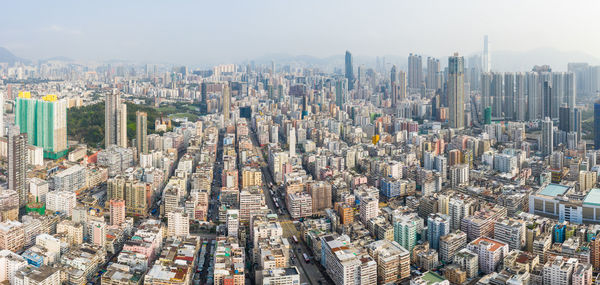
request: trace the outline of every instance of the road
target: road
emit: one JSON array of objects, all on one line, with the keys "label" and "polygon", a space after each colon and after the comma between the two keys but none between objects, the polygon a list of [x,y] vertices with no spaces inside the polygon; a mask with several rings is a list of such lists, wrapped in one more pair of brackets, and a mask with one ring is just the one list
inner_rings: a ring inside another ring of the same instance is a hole
[{"label": "road", "polygon": [[[278,191],[278,188],[268,168],[267,162],[265,160],[264,150],[259,146],[256,134],[254,131],[251,137],[256,152],[261,160],[260,165],[262,173],[263,185],[263,191],[267,205],[271,211],[278,214],[279,220],[283,229],[283,235],[290,243],[293,253],[291,257],[290,265],[298,267],[301,277],[300,283],[318,284],[322,280],[326,280],[319,268],[313,261],[306,263],[303,257],[303,252],[312,257],[312,253],[308,249],[303,241],[301,233],[295,226],[285,208],[285,204],[283,196],[284,190]],[[282,211],[278,211],[275,206],[268,185],[272,182],[274,194],[280,199],[279,205]],[[293,243],[292,236],[296,236],[300,240],[298,244]]]}]

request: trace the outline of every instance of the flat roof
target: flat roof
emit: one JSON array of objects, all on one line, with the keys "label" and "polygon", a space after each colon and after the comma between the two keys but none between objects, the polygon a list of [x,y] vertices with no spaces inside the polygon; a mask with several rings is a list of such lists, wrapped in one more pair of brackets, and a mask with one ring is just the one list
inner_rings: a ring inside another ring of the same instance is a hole
[{"label": "flat roof", "polygon": [[600,206],[600,189],[596,188],[592,188],[588,193],[585,198],[583,202],[583,204],[593,205],[598,206]]},{"label": "flat roof", "polygon": [[445,280],[447,280],[446,279],[439,275],[433,272],[429,271],[425,273],[424,273],[421,278],[426,281],[427,281],[428,284],[432,284],[441,282]]},{"label": "flat roof", "polygon": [[543,190],[539,192],[539,194],[548,196],[555,197],[559,195],[564,195],[564,194],[569,188],[568,186],[557,184],[548,184]]}]

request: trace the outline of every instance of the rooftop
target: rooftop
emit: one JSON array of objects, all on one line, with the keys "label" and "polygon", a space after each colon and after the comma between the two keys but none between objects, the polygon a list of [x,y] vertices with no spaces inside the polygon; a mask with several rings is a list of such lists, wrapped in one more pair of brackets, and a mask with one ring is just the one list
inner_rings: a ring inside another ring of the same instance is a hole
[{"label": "rooftop", "polygon": [[594,188],[590,190],[586,196],[583,202],[583,204],[591,205],[600,206],[600,189],[596,188]]},{"label": "rooftop", "polygon": [[568,186],[556,184],[548,184],[544,189],[539,192],[539,194],[548,196],[555,197],[559,195],[564,195],[567,191],[569,188]]},{"label": "rooftop", "polygon": [[424,280],[427,281],[427,284],[432,284],[441,282],[445,280],[447,280],[446,279],[439,275],[433,272],[429,271],[425,273],[420,277]]}]

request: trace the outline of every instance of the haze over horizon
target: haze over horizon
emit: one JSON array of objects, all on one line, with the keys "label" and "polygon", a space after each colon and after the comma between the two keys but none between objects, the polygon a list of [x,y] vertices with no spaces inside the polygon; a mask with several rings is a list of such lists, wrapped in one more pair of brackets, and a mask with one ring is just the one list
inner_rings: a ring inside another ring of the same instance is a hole
[{"label": "haze over horizon", "polygon": [[600,26],[600,21],[594,14],[600,7],[600,3],[593,1],[547,1],[541,6],[538,2],[522,1],[433,1],[403,2],[379,1],[366,4],[360,1],[327,1],[323,3],[312,0],[299,2],[261,0],[193,3],[167,3],[155,1],[140,1],[91,3],[76,1],[47,2],[35,1],[36,9],[31,9],[32,3],[12,2],[3,4],[10,13],[0,19],[0,47],[4,47],[20,57],[35,60],[62,56],[83,61],[102,61],[115,59],[142,62],[160,62],[191,65],[203,65],[242,61],[275,54],[306,55],[322,58],[341,54],[348,49],[358,56],[394,56],[405,57],[411,52],[444,58],[456,51],[468,55],[481,52],[483,35],[489,34],[492,52],[519,53],[551,48],[564,53],[574,53],[596,59],[600,58],[600,38],[591,36],[591,28]]}]

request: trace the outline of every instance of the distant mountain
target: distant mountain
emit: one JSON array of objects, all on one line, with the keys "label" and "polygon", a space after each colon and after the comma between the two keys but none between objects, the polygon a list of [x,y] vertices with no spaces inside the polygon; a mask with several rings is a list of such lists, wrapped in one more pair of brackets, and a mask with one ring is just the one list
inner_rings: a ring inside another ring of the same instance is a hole
[{"label": "distant mountain", "polygon": [[29,62],[29,60],[23,59],[16,56],[4,47],[0,47],[0,62],[3,62],[11,64],[11,65],[15,63],[16,62]]},{"label": "distant mountain", "polygon": [[540,48],[524,52],[506,51],[492,52],[492,70],[505,71],[530,71],[534,65],[548,65],[555,71],[567,71],[567,64],[571,62],[586,62],[592,65],[596,65],[600,64],[600,59],[585,53],[577,51],[562,51],[552,48]]},{"label": "distant mountain", "polygon": [[70,58],[63,56],[58,56],[54,57],[42,60],[41,61],[46,62],[53,61],[67,62],[71,62],[75,61],[71,58]]}]

